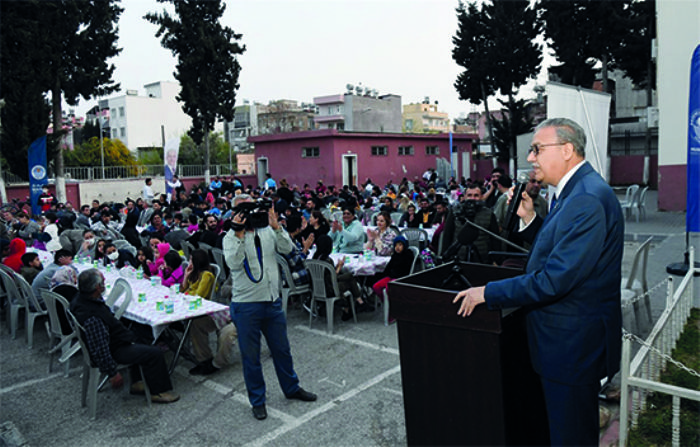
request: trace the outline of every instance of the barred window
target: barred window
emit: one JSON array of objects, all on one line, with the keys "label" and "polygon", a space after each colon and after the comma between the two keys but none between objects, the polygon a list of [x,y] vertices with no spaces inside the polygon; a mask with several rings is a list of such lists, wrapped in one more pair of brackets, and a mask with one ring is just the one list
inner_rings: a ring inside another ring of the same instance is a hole
[{"label": "barred window", "polygon": [[398,155],[414,155],[414,150],[413,146],[399,146],[398,149]]},{"label": "barred window", "polygon": [[388,150],[387,146],[372,146],[371,149],[371,155],[374,156],[387,156],[388,154]]},{"label": "barred window", "polygon": [[303,148],[302,149],[302,158],[319,158],[320,152],[320,151],[319,147],[305,147]]}]

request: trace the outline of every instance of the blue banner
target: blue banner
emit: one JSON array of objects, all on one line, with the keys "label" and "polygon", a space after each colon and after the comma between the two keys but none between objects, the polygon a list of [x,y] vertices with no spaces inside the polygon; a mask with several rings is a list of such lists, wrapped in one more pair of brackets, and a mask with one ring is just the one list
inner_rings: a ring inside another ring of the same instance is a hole
[{"label": "blue banner", "polygon": [[41,214],[41,208],[38,199],[42,192],[42,186],[48,184],[47,167],[47,151],[46,147],[47,137],[43,136],[32,143],[29,148],[28,153],[29,180],[30,186],[30,198],[32,210],[32,214],[37,215]]},{"label": "blue banner", "polygon": [[700,44],[695,49],[692,59],[691,66],[689,92],[689,115],[688,138],[687,171],[687,205],[686,228],[686,232],[700,232]]}]

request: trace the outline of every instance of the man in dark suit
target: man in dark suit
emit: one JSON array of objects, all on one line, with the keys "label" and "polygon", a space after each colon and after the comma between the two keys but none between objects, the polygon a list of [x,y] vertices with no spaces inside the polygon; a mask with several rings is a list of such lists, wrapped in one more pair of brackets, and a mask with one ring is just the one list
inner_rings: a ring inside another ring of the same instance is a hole
[{"label": "man in dark suit", "polygon": [[526,227],[523,232],[536,235],[524,275],[465,290],[455,297],[455,302],[462,300],[458,314],[468,317],[477,305],[485,302],[489,309],[497,309],[524,306],[528,309],[527,321],[528,339],[533,366],[541,378],[548,415],[552,445],[598,445],[598,395],[601,378],[613,376],[619,369],[621,345],[621,318],[620,297],[621,265],[624,237],[624,221],[618,200],[603,178],[585,160],[585,133],[579,125],[569,119],[551,119],[539,124],[527,160],[533,164],[536,179],[553,187],[555,193],[550,214],[543,220],[534,213],[532,202],[523,195],[523,204],[518,211]]}]

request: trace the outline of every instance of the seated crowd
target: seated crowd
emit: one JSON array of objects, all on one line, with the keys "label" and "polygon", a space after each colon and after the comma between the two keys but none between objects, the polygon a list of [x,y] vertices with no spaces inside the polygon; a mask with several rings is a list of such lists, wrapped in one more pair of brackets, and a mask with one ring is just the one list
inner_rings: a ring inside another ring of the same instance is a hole
[{"label": "seated crowd", "polygon": [[[0,258],[3,264],[24,277],[40,299],[42,289],[49,289],[56,274],[65,275],[61,269],[72,269],[73,258],[88,258],[102,265],[129,266],[141,271],[144,277],[159,276],[164,285],[179,284],[181,290],[209,299],[215,295],[217,286],[211,265],[215,260],[210,249],[222,249],[225,236],[232,226],[234,196],[245,193],[255,200],[266,199],[293,240],[293,250],[283,254],[293,278],[284,278],[298,285],[310,284],[310,276],[303,262],[308,258],[329,262],[336,270],[341,296],[348,290],[358,311],[374,311],[373,306],[365,299],[373,293],[380,297],[388,282],[409,274],[414,258],[409,242],[400,232],[405,228],[433,229],[433,238],[427,241],[421,257],[439,259],[457,245],[454,256],[474,262],[491,263],[489,252],[504,249],[500,242],[481,230],[465,247],[457,242],[467,220],[496,234],[502,233],[507,205],[507,192],[513,181],[501,170],[495,168],[487,182],[440,180],[432,169],[412,183],[405,178],[397,185],[390,181],[382,187],[367,180],[363,185],[327,186],[320,180],[315,187],[290,185],[283,179],[273,186],[268,180],[262,188],[243,185],[236,177],[212,179],[211,184],[194,186],[188,193],[181,184],[170,196],[162,195],[154,199],[128,199],[123,203],[100,203],[97,199],[74,210],[72,205],[45,201],[43,215],[31,216],[24,211],[0,214]],[[96,269],[80,273],[71,306],[87,333],[88,343],[103,356],[96,362],[102,371],[110,375],[114,386],[121,385],[114,369],[115,361],[142,364],[146,381],[159,402],[171,402],[177,399],[168,380],[162,377],[162,354],[146,348],[138,337],[113,317],[107,307],[96,303],[104,291],[104,279]],[[212,374],[231,362],[231,348],[236,339],[236,329],[229,318],[219,322],[206,316],[194,319],[191,331],[193,348],[198,364],[189,371],[193,374]],[[384,271],[368,279],[366,291],[344,265],[344,258],[333,261],[331,253],[362,254],[369,252],[382,256],[391,257]],[[532,197],[537,213],[544,217],[547,207],[537,182],[527,184],[527,193]],[[29,246],[54,253],[54,263],[43,266],[35,253],[27,252]],[[214,354],[208,344],[209,334],[214,332],[218,335],[218,349]],[[343,305],[343,321],[352,318],[349,301]],[[226,304],[230,299],[230,287],[217,293]],[[144,387],[137,380],[131,392],[142,393]],[[107,348],[98,346],[106,333],[110,342]],[[144,194],[151,189],[151,180],[147,179]],[[181,255],[188,246],[188,260]],[[229,270],[226,265],[219,265],[222,272]]]}]

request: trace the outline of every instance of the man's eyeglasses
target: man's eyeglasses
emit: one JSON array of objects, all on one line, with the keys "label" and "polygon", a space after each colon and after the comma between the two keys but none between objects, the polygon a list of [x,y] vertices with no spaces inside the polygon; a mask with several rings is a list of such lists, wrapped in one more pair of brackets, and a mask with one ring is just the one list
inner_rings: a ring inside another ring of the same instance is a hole
[{"label": "man's eyeglasses", "polygon": [[540,154],[541,150],[541,148],[551,146],[560,146],[566,144],[564,143],[553,143],[549,144],[534,144],[530,146],[528,153],[534,153],[535,157],[536,157]]}]

